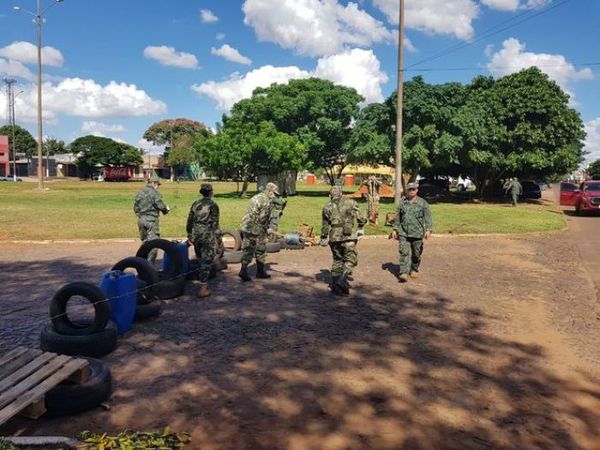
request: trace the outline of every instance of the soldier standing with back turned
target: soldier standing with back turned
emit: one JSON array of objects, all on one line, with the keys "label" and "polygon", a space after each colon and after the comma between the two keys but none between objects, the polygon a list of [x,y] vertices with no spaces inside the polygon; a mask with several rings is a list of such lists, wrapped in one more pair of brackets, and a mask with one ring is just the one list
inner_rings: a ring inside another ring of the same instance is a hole
[{"label": "soldier standing with back turned", "polygon": [[395,228],[392,234],[392,237],[399,240],[400,266],[399,281],[403,283],[409,280],[409,276],[416,278],[419,270],[423,245],[423,239],[428,239],[432,230],[432,221],[430,207],[426,200],[418,196],[418,187],[416,183],[407,183],[407,195],[403,197],[397,213]]},{"label": "soldier standing with back turned", "polygon": [[267,236],[273,232],[273,224],[274,216],[273,212],[274,206],[272,199],[280,194],[277,185],[273,183],[268,183],[265,187],[264,191],[252,197],[247,211],[242,220],[240,228],[242,236],[242,250],[241,269],[239,273],[240,278],[244,281],[252,281],[248,273],[248,266],[254,257],[256,260],[256,278],[263,279],[270,278],[266,271],[265,263],[266,261],[266,246]]},{"label": "soldier standing with back turned", "polygon": [[[330,192],[330,200],[324,207],[322,211],[322,225],[320,246],[330,245],[333,258],[333,262],[331,270],[332,282],[330,286],[333,294],[340,295],[349,294],[349,288],[348,279],[357,263],[356,243],[364,236],[364,226],[368,220],[361,215],[358,205],[354,200],[342,198],[342,188],[334,185]],[[353,231],[355,221],[358,226],[357,232]]]},{"label": "soldier standing with back turned", "polygon": [[188,242],[193,244],[196,256],[200,264],[198,275],[200,286],[197,292],[197,298],[210,297],[211,293],[208,287],[208,281],[215,254],[217,240],[220,236],[219,221],[219,206],[212,200],[213,194],[213,189],[211,184],[207,183],[203,183],[200,189],[201,199],[195,201],[192,205],[188,216],[186,229],[188,237]]},{"label": "soldier standing with back turned", "polygon": [[[160,185],[160,178],[154,173],[149,179],[147,185],[137,193],[134,204],[134,211],[138,218],[138,225],[140,238],[143,242],[160,238],[159,223],[159,215],[161,211],[165,215],[169,213],[170,209],[164,202],[161,195],[158,190]],[[155,261],[158,251],[157,249],[153,249],[148,255],[148,260]]]}]

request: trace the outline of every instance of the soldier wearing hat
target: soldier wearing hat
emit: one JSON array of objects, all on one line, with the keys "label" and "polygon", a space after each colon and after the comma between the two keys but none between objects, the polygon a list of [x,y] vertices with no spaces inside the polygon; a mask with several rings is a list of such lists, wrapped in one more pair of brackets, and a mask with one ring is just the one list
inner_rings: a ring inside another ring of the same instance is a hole
[{"label": "soldier wearing hat", "polygon": [[412,182],[407,184],[407,190],[406,194],[403,198],[397,212],[396,222],[392,236],[395,239],[399,240],[400,265],[399,276],[399,281],[403,283],[408,281],[409,277],[417,278],[423,246],[423,239],[428,239],[432,230],[432,220],[430,208],[428,202],[422,198],[418,196],[418,185]]},{"label": "soldier wearing hat", "polygon": [[[135,200],[133,209],[138,219],[139,236],[142,241],[146,241],[160,238],[159,223],[159,213],[168,214],[170,209],[164,202],[161,195],[158,190],[161,183],[159,177],[154,173],[148,180],[148,184],[141,190],[137,194]],[[155,261],[157,254],[157,250],[153,249],[148,256],[149,261]]]},{"label": "soldier wearing hat", "polygon": [[220,236],[219,221],[219,206],[212,200],[213,194],[213,186],[209,183],[203,183],[199,191],[202,197],[193,203],[188,216],[186,229],[188,237],[188,242],[194,246],[196,257],[200,263],[198,275],[200,286],[197,292],[197,297],[200,298],[208,297],[211,293],[208,287],[208,281],[211,268],[215,254],[216,243]]},{"label": "soldier wearing hat", "polygon": [[[364,227],[367,221],[361,214],[357,203],[353,200],[342,197],[342,187],[334,186],[330,191],[330,201],[324,206],[322,213],[321,246],[330,246],[333,258],[331,273],[332,278],[331,289],[334,294],[340,295],[349,294],[349,285],[347,280],[357,263],[356,243],[364,234]],[[356,221],[357,230],[353,229]]]},{"label": "soldier wearing hat", "polygon": [[240,228],[242,236],[242,250],[241,269],[239,273],[240,278],[244,281],[251,281],[251,277],[248,273],[248,266],[255,257],[257,267],[256,274],[256,278],[266,279],[271,277],[267,274],[265,265],[266,259],[266,246],[267,236],[273,232],[275,226],[274,222],[275,216],[273,212],[275,206],[271,199],[279,196],[279,190],[276,184],[272,183],[267,183],[264,190],[253,197],[250,201],[247,211],[242,220]]}]

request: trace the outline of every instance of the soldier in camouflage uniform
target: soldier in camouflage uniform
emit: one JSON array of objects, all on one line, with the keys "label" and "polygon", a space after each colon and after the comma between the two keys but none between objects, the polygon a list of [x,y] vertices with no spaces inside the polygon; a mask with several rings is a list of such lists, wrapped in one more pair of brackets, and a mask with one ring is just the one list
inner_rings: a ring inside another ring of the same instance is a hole
[{"label": "soldier in camouflage uniform", "polygon": [[518,203],[518,199],[521,194],[522,196],[523,190],[522,186],[516,177],[507,181],[504,187],[507,193],[510,193],[512,201],[512,205],[516,207]]},{"label": "soldier in camouflage uniform", "polygon": [[193,244],[196,256],[200,263],[198,275],[200,286],[197,292],[197,297],[200,298],[208,297],[211,293],[208,287],[208,281],[210,272],[215,254],[216,243],[220,236],[219,221],[219,206],[212,200],[213,194],[213,189],[211,184],[207,183],[203,183],[200,189],[201,199],[195,201],[192,205],[188,216],[186,229],[189,243]]},{"label": "soldier in camouflage uniform", "polygon": [[239,273],[240,278],[244,281],[251,281],[249,274],[247,269],[253,258],[256,258],[257,269],[256,272],[256,277],[261,279],[270,278],[266,271],[265,265],[266,257],[266,246],[267,236],[273,232],[274,205],[272,199],[279,195],[278,187],[273,183],[268,183],[265,187],[264,191],[254,196],[251,200],[247,211],[242,220],[240,229],[242,236],[242,250],[241,269]]},{"label": "soldier in camouflage uniform", "polygon": [[[342,188],[334,185],[330,192],[330,200],[324,207],[322,213],[321,246],[329,245],[332,251],[333,261],[331,272],[332,279],[331,288],[332,292],[337,295],[349,294],[348,278],[357,264],[356,244],[364,235],[364,226],[368,220],[361,215],[358,205],[354,200],[342,198]],[[354,222],[358,223],[358,230],[354,231]]]},{"label": "soldier in camouflage uniform", "polygon": [[[135,200],[133,209],[138,218],[138,225],[140,238],[143,242],[146,241],[160,238],[159,223],[159,213],[168,214],[170,209],[164,202],[161,195],[158,191],[160,184],[160,178],[154,173],[149,179],[147,185],[137,193]],[[158,250],[154,249],[148,254],[148,260],[155,261]]]},{"label": "soldier in camouflage uniform", "polygon": [[417,196],[418,191],[418,187],[416,183],[407,183],[407,194],[402,200],[397,213],[395,229],[392,234],[393,238],[399,240],[400,266],[399,282],[407,282],[410,276],[416,279],[420,264],[423,245],[423,239],[428,239],[431,233],[432,227],[432,221],[430,208],[428,203],[422,198]]}]

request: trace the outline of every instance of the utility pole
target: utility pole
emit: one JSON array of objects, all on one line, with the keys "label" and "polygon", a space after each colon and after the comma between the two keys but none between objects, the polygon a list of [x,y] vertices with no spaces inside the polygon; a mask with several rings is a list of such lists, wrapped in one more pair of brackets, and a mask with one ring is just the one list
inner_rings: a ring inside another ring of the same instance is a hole
[{"label": "utility pole", "polygon": [[38,140],[37,144],[38,154],[38,187],[41,191],[44,187],[43,180],[43,149],[42,110],[42,61],[41,57],[42,47],[42,21],[40,0],[37,0],[37,7],[35,16],[37,48],[37,62],[38,66],[37,81],[37,102]]},{"label": "utility pole", "polygon": [[397,116],[396,125],[395,172],[395,203],[397,207],[400,205],[403,187],[402,170],[402,150],[403,98],[404,54],[403,46],[404,38],[404,0],[399,0],[399,23],[398,46],[398,63],[397,86]]},{"label": "utility pole", "polygon": [[12,129],[12,135],[11,146],[13,153],[13,181],[17,182],[16,181],[17,177],[16,172],[16,159],[17,157],[16,152],[15,129],[16,124],[15,117],[15,97],[13,89],[13,86],[16,82],[16,80],[8,78],[4,78],[4,82],[6,86],[7,110],[7,125],[10,125]]}]

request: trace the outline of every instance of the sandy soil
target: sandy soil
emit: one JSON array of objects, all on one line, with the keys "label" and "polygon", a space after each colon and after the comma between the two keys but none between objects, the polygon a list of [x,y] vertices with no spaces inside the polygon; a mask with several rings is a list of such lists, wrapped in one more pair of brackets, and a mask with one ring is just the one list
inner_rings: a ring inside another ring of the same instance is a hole
[{"label": "sandy soil", "polygon": [[[328,249],[312,248],[269,255],[273,279],[241,284],[234,265],[211,282],[214,294],[209,300],[197,300],[190,285],[186,296],[166,302],[163,316],[140,325],[121,339],[117,350],[105,358],[112,370],[115,387],[109,410],[98,409],[73,418],[31,421],[17,418],[0,429],[0,434],[76,435],[83,430],[117,432],[126,429],[145,430],[167,426],[191,434],[193,449],[600,449],[600,309],[593,284],[582,270],[575,246],[567,233],[510,237],[433,237],[426,245],[421,278],[402,286],[396,282],[397,245],[385,239],[366,239],[359,244],[360,263],[349,298],[330,297],[327,286],[330,257]],[[0,353],[18,345],[37,346],[39,330],[47,321],[48,299],[61,284],[78,280],[95,282],[116,260],[135,253],[136,243],[1,246]]]}]

